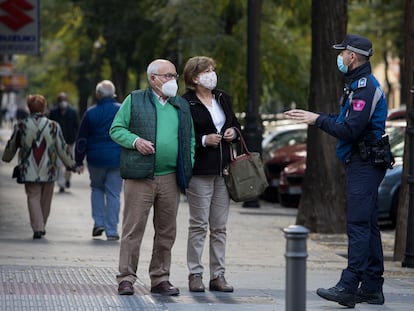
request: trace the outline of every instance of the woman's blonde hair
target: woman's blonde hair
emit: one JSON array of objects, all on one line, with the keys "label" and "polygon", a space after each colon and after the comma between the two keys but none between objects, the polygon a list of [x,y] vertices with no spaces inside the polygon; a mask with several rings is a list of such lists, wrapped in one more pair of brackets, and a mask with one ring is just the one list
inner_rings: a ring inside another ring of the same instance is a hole
[{"label": "woman's blonde hair", "polygon": [[187,62],[184,68],[184,80],[187,91],[194,91],[196,86],[196,83],[194,83],[194,78],[200,73],[204,71],[210,67],[211,66],[215,67],[216,66],[215,62],[212,58],[204,56],[197,56],[190,58]]},{"label": "woman's blonde hair", "polygon": [[27,104],[29,108],[31,114],[36,113],[44,113],[46,108],[47,103],[45,97],[41,95],[37,94],[33,94],[35,95],[29,95],[27,98]]}]

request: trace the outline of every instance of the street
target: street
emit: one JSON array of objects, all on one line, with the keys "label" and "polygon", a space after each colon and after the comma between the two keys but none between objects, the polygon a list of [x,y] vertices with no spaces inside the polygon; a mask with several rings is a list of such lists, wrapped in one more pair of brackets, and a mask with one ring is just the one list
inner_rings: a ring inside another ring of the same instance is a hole
[{"label": "street", "polygon": [[[153,226],[148,222],[142,247],[138,273],[139,280],[135,285],[135,296],[118,296],[115,277],[118,263],[119,241],[106,241],[105,237],[92,239],[92,223],[88,173],[73,175],[71,188],[65,193],[59,193],[56,185],[51,212],[46,229],[46,237],[33,241],[23,185],[19,185],[10,177],[17,158],[10,163],[0,162],[0,310],[260,310],[285,310],[285,249],[286,241],[282,230],[295,222],[297,210],[261,201],[261,208],[243,208],[241,204],[233,202],[229,216],[226,264],[226,279],[235,289],[234,293],[220,293],[216,292],[192,293],[188,291],[188,273],[186,265],[186,251],[188,216],[188,206],[183,196],[179,208],[177,239],[173,249],[172,268],[170,281],[181,290],[181,295],[176,297],[164,297],[154,296],[149,293],[148,267],[152,249]],[[346,235],[333,235],[310,234],[306,244],[308,249],[306,284],[307,311],[343,309],[337,304],[323,300],[316,295],[315,290],[320,287],[331,287],[337,282],[342,269],[346,266]],[[391,262],[395,231],[385,229],[382,234],[386,261],[384,292],[386,303],[382,306],[358,304],[356,310],[392,310],[411,311],[414,303],[414,269],[402,268],[400,262]],[[11,131],[2,129],[0,137],[1,151]],[[208,249],[204,253],[205,272],[204,281],[208,286]]]}]

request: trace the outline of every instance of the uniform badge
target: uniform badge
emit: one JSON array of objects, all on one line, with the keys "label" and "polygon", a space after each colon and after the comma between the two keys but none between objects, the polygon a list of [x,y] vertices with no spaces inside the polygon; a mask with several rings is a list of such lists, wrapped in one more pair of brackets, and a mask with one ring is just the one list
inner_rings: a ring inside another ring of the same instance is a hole
[{"label": "uniform badge", "polygon": [[363,77],[365,78],[361,78],[358,82],[358,88],[361,88],[366,87],[367,82],[367,78]]},{"label": "uniform badge", "polygon": [[352,100],[352,104],[354,112],[355,111],[361,111],[364,109],[366,102],[364,100],[358,99],[354,99],[356,100]]}]

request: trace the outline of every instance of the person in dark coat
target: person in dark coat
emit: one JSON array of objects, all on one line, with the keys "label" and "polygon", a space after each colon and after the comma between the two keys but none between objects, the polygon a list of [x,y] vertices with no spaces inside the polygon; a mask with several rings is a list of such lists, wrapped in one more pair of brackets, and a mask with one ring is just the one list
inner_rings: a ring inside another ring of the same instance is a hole
[{"label": "person in dark coat", "polygon": [[75,148],[75,159],[78,166],[83,167],[83,161],[86,156],[90,178],[91,194],[92,215],[94,222],[92,233],[93,237],[101,236],[104,231],[108,240],[119,240],[118,229],[120,206],[120,195],[122,188],[122,179],[120,173],[120,159],[121,147],[110,138],[109,131],[114,118],[120,107],[120,103],[115,100],[115,86],[110,80],[103,80],[96,85],[96,93],[97,103],[85,112],[81,122]]},{"label": "person in dark coat", "polygon": [[214,60],[205,56],[196,56],[188,60],[184,69],[184,78],[187,92],[183,96],[189,103],[193,120],[196,140],[195,159],[193,174],[187,193],[190,214],[187,253],[187,263],[189,271],[189,290],[193,292],[204,292],[205,288],[202,279],[204,268],[201,260],[207,231],[210,230],[209,248],[210,258],[209,271],[210,275],[209,289],[213,291],[233,292],[233,286],[229,285],[224,277],[225,269],[226,231],[230,202],[230,197],[224,181],[224,173],[230,161],[230,144],[238,139],[236,128],[240,129],[240,125],[232,109],[230,96],[224,92],[216,89],[217,79]]},{"label": "person in dark coat", "polygon": [[[57,98],[57,102],[56,107],[51,110],[50,113],[49,118],[59,123],[63,133],[64,139],[71,149],[73,154],[74,145],[76,140],[79,124],[79,117],[77,111],[69,105],[67,93],[61,92]],[[61,161],[58,161],[59,177],[57,183],[59,187],[59,192],[64,192],[66,188],[70,188],[71,172],[68,170],[66,168]]]}]

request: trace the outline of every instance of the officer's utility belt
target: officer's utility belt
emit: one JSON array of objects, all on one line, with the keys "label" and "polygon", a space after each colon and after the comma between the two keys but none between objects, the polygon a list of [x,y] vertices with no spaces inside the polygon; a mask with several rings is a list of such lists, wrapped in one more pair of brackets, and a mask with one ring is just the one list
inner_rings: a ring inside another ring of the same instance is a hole
[{"label": "officer's utility belt", "polygon": [[386,135],[376,142],[370,142],[362,141],[358,143],[359,154],[362,160],[367,161],[371,159],[375,166],[382,166],[386,168],[392,169],[395,162],[394,157],[390,149],[390,147],[388,135]]}]

